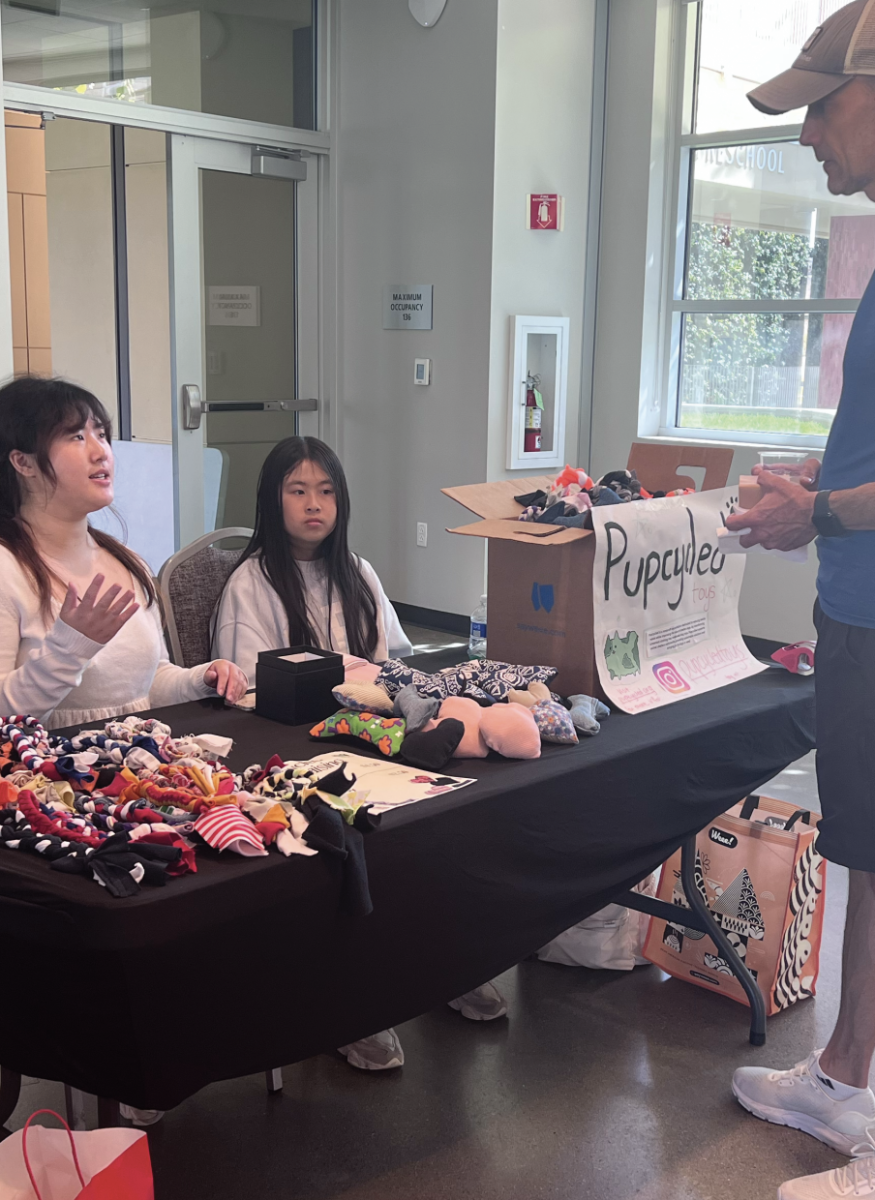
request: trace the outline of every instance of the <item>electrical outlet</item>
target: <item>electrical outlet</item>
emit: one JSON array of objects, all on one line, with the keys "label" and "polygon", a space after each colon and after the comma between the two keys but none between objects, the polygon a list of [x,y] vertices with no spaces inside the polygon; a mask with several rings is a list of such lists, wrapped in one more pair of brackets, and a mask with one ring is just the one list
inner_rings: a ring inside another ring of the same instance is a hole
[{"label": "electrical outlet", "polygon": [[424,522],[418,522],[416,529],[416,540],[417,546],[423,548],[427,547],[427,524]]}]

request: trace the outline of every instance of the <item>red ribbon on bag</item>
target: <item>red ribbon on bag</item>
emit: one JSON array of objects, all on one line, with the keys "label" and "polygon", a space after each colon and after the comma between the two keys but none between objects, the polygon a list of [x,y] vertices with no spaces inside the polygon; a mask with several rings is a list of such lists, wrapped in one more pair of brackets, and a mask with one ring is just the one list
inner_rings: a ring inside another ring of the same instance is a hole
[{"label": "red ribbon on bag", "polygon": [[[65,1120],[53,1110],[43,1109],[31,1116],[22,1134],[22,1155],[35,1200],[45,1200],[35,1181],[41,1165],[38,1158],[32,1163],[28,1154],[27,1141],[28,1130],[35,1117],[43,1113],[56,1117],[66,1131],[71,1143],[72,1158],[81,1185],[76,1194],[78,1200],[154,1200],[154,1189],[147,1137],[143,1132],[121,1129],[104,1129],[76,1135],[81,1138],[97,1139],[103,1145],[103,1155],[97,1153],[98,1160],[109,1152],[112,1156],[85,1182],[76,1147],[76,1140]],[[90,1158],[85,1156],[86,1169],[95,1167],[93,1147]],[[46,1130],[53,1137],[61,1131]]]},{"label": "red ribbon on bag", "polygon": [[23,1131],[22,1140],[22,1151],[25,1165],[32,1188],[38,1200],[42,1200],[42,1196],[37,1185],[35,1177],[31,1167],[27,1151],[27,1134],[31,1124],[36,1116],[44,1114],[52,1115],[59,1120],[68,1133],[73,1161],[83,1189],[87,1186],[79,1162],[72,1133],[69,1126],[62,1116],[53,1110],[43,1109],[33,1113],[27,1121]]}]

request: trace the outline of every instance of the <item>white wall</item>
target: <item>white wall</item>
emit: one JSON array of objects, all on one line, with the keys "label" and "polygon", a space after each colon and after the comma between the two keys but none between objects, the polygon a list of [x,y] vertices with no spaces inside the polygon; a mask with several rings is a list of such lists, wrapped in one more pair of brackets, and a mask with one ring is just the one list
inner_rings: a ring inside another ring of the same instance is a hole
[{"label": "white wall", "polygon": [[[445,527],[464,522],[464,511],[440,493],[441,486],[486,479],[497,19],[497,0],[450,4],[435,28],[421,28],[399,0],[339,0],[339,108],[334,121],[338,183],[338,447],[350,481],[354,512],[352,545],[374,563],[392,599],[462,614],[472,610],[481,592],[483,551],[479,541],[448,535]],[[433,331],[382,330],[382,288],[402,283],[435,285]],[[414,387],[414,358],[429,357],[433,364],[431,387]],[[416,521],[428,522],[428,548],[416,548]]]},{"label": "white wall", "polygon": [[[595,0],[552,0],[548,6],[527,0],[500,0],[497,71],[489,408],[488,479],[514,476],[506,469],[510,368],[511,317],[515,314],[570,317],[569,385],[565,444],[567,461],[576,454],[580,405],[580,377],[592,103],[592,58]],[[565,229],[559,233],[526,229],[526,194],[553,191],[565,197]]]},{"label": "white wall", "polygon": [[[479,0],[474,4],[451,0],[436,27],[421,29],[398,0],[339,0],[339,113],[334,125],[338,179],[339,400],[338,443],[353,493],[355,547],[373,562],[393,599],[449,612],[469,613],[482,593],[483,544],[445,533],[446,527],[466,523],[466,512],[440,494],[440,487],[505,477],[510,317],[514,313],[564,315],[572,319],[567,448],[577,445],[589,161],[594,0]],[[434,283],[433,331],[383,331],[381,305],[384,285]],[[555,235],[525,229],[525,194],[544,190],[566,196],[566,231]],[[417,356],[433,360],[431,387],[414,387],[413,370]],[[428,523],[428,548],[416,548],[416,522]]]},{"label": "white wall", "polygon": [[[610,18],[603,203],[599,266],[594,379],[592,469],[596,474],[625,464],[631,442],[638,439],[639,417],[649,426],[657,400],[654,332],[661,288],[659,247],[662,231],[672,0],[612,0]],[[748,559],[740,607],[742,629],[745,634],[787,642],[811,636],[816,564],[812,547],[808,566],[794,565],[765,556]],[[736,446],[730,483],[757,463],[760,446]]]}]

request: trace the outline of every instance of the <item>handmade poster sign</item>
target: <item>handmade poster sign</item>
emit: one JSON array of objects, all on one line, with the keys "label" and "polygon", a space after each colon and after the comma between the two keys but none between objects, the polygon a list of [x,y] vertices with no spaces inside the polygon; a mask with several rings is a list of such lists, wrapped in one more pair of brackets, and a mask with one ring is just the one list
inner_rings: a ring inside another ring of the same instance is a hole
[{"label": "handmade poster sign", "polygon": [[743,555],[726,556],[719,550],[717,533],[733,503],[733,489],[719,489],[691,495],[593,508],[596,543],[593,572],[594,641],[599,677],[607,698],[626,712],[635,713],[706,692],[767,669],[744,646],[738,622],[738,602],[746,563]]}]

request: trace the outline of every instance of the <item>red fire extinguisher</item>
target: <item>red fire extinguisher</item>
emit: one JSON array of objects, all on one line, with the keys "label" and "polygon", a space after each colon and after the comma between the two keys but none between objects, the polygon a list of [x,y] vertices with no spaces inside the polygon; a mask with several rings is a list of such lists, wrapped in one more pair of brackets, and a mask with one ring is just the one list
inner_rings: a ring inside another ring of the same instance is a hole
[{"label": "red fire extinguisher", "polygon": [[536,376],[528,375],[526,381],[527,390],[526,395],[524,439],[524,452],[541,452],[541,428],[543,408],[543,402],[537,389],[540,379]]}]

